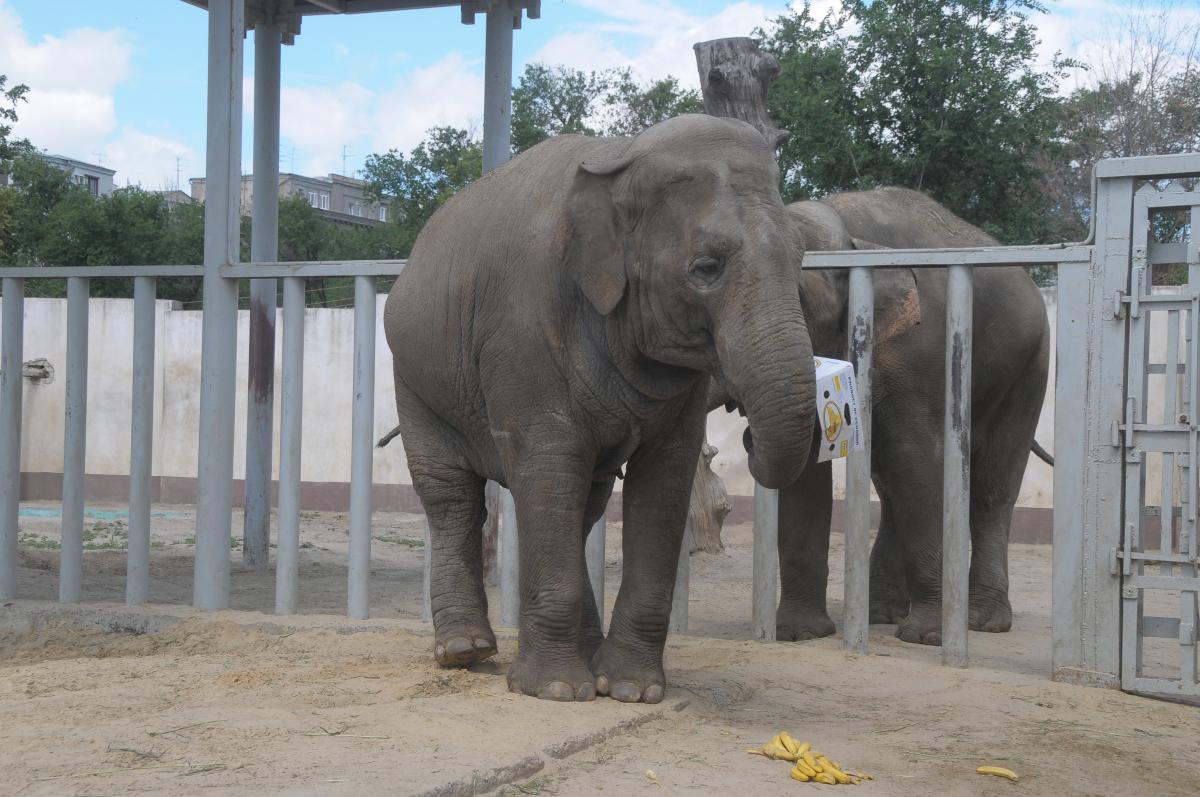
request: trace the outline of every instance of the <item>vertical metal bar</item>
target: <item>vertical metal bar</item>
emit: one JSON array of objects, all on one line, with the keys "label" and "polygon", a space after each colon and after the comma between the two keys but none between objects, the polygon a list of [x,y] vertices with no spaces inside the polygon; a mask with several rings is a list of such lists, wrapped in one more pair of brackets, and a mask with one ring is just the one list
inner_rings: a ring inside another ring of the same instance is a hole
[{"label": "vertical metal bar", "polygon": [[0,600],[8,600],[16,597],[18,520],[20,487],[21,431],[23,372],[24,280],[15,278],[4,278],[0,284],[3,290],[2,305],[3,314],[0,335]]},{"label": "vertical metal bar", "polygon": [[427,517],[424,525],[423,570],[422,609],[422,620],[426,622],[432,622],[431,587],[431,563],[432,537],[430,524]]},{"label": "vertical metal bar", "polygon": [[143,603],[149,600],[149,569],[153,450],[154,377],[156,280],[152,277],[136,277],[134,281],[133,357],[129,521],[126,584],[126,602],[131,605]]},{"label": "vertical metal bar", "polygon": [[373,277],[359,276],[355,278],[355,335],[354,394],[352,429],[350,539],[348,602],[348,615],[355,619],[367,619],[369,612],[369,583],[373,473],[372,462],[374,423],[374,392],[376,317],[376,300],[375,281]]},{"label": "vertical metal bar", "polygon": [[497,0],[488,11],[486,19],[483,154],[483,171],[487,172],[509,160],[511,156],[511,107],[514,13],[507,0]]},{"label": "vertical metal bar", "polygon": [[760,641],[775,641],[778,592],[778,523],[779,511],[777,490],[766,488],[755,482],[754,505],[752,580],[752,637]]},{"label": "vertical metal bar", "polygon": [[233,450],[237,316],[237,280],[222,278],[219,268],[239,260],[244,0],[209,0],[207,143],[201,381],[199,423],[198,488],[196,519],[196,558],[194,571],[193,602],[198,609],[226,609],[229,601]]},{"label": "vertical metal bar", "polygon": [[501,491],[500,562],[501,626],[512,628],[517,628],[520,608],[519,581],[519,552],[517,522],[515,502],[510,491],[506,489]]},{"label": "vertical metal bar", "polygon": [[59,577],[59,601],[76,603],[81,597],[86,436],[89,279],[80,277],[68,278],[66,367],[61,542]]},{"label": "vertical metal bar", "polygon": [[590,584],[600,619],[601,628],[603,629],[605,616],[605,557],[606,535],[606,516],[602,515],[591,528],[585,546],[585,557]]},{"label": "vertical metal bar", "polygon": [[[269,564],[270,514],[271,496],[275,333],[278,280],[261,278],[250,282],[250,310],[243,557],[245,565],[256,570],[266,570]],[[251,259],[255,261],[274,261],[278,259],[278,206],[280,98],[280,66],[283,26],[273,15],[257,24],[255,31],[255,48]]]},{"label": "vertical metal bar", "polygon": [[968,266],[949,266],[946,320],[943,522],[942,611],[942,659],[945,666],[966,667],[968,663],[967,639],[970,543],[970,458],[972,324],[973,314],[973,274]]},{"label": "vertical metal bar", "polygon": [[869,618],[871,439],[871,394],[873,338],[874,290],[871,270],[867,268],[852,268],[849,278],[849,312],[848,349],[855,371],[859,400],[859,410],[864,447],[862,451],[851,452],[847,462],[844,601],[845,608],[844,631],[844,647],[861,655],[868,652]]},{"label": "vertical metal bar", "polygon": [[[1178,422],[1177,404],[1179,380],[1178,368],[1179,350],[1180,311],[1170,309],[1167,314],[1167,348],[1164,372],[1164,387],[1163,424],[1174,425]],[[1161,456],[1160,517],[1160,552],[1170,554],[1173,550],[1175,526],[1175,485],[1176,465],[1179,459],[1178,454],[1165,452]]]},{"label": "vertical metal bar", "polygon": [[275,612],[279,614],[293,614],[297,608],[302,433],[303,375],[303,349],[305,318],[305,280],[298,277],[288,277],[283,279],[283,326],[281,391],[279,501],[278,506],[278,544],[276,560],[276,589]]},{"label": "vertical metal bar", "polygon": [[690,591],[690,553],[692,537],[692,525],[690,517],[685,527],[678,560],[669,625],[669,632],[675,634],[686,634],[688,630],[688,615]]}]

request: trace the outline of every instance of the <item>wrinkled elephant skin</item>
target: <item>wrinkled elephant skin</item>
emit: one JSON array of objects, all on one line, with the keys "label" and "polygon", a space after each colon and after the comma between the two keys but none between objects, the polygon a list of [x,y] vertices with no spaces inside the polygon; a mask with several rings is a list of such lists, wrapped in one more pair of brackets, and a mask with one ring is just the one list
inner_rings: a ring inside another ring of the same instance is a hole
[{"label": "wrinkled elephant skin", "polygon": [[[780,487],[795,480],[806,464],[815,417],[812,351],[797,288],[799,256],[772,152],[755,129],[741,122],[696,115],[668,120],[629,140],[564,136],[541,143],[457,194],[427,223],[387,301],[384,326],[393,357],[400,430],[413,479],[431,526],[431,588],[436,660],[445,665],[470,664],[496,652],[482,581],[480,540],[486,478],[512,490],[518,519],[520,584],[519,652],[507,675],[511,690],[551,700],[587,700],[599,693],[624,701],[658,702],[665,695],[662,656],[689,493],[703,433],[710,374],[731,388],[763,441],[751,456],[751,469],[762,482]],[[584,566],[584,536],[601,514],[624,467],[624,571],[607,638],[603,635]]]}]

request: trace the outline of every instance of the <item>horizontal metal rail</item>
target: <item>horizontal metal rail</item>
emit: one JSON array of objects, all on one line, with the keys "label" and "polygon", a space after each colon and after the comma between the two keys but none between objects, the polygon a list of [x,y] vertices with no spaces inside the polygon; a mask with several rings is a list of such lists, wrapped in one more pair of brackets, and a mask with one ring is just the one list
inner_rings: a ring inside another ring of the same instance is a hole
[{"label": "horizontal metal rail", "polygon": [[[232,279],[274,279],[288,277],[315,278],[347,278],[363,276],[398,276],[407,265],[407,260],[307,261],[251,262],[230,264],[220,267],[220,276]],[[128,278],[145,277],[170,278],[203,277],[203,265],[97,265],[93,266],[0,266],[0,278],[33,278],[56,279],[83,278]]]},{"label": "horizontal metal rail", "polygon": [[805,252],[801,266],[806,269],[847,269],[857,267],[886,268],[943,268],[953,266],[992,267],[1050,265],[1090,261],[1092,248],[1086,245],[1051,245],[1045,246],[993,247],[976,247],[952,249],[926,249],[894,250],[882,249],[853,251]]},{"label": "horizontal metal rail", "polygon": [[0,278],[27,278],[64,279],[80,277],[91,278],[121,278],[154,277],[160,278],[189,277],[201,278],[203,274],[203,265],[174,265],[96,266],[0,266]]}]

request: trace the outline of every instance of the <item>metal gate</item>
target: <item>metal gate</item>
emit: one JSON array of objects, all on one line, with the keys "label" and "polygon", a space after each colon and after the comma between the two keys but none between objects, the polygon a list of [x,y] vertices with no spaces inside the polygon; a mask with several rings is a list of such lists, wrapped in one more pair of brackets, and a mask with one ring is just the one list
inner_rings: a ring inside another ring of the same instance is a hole
[{"label": "metal gate", "polygon": [[[1127,691],[1192,700],[1200,699],[1197,671],[1197,597],[1200,592],[1200,560],[1197,548],[1197,512],[1200,465],[1197,461],[1200,405],[1200,241],[1200,196],[1192,180],[1149,181],[1134,192],[1128,290],[1119,296],[1115,314],[1124,318],[1127,331],[1127,361],[1124,418],[1113,426],[1114,445],[1123,448],[1124,503],[1121,546],[1113,552],[1112,569],[1121,573],[1121,687]],[[1186,276],[1183,287],[1159,285],[1165,282],[1179,282]],[[1171,270],[1177,278],[1164,279]]]}]

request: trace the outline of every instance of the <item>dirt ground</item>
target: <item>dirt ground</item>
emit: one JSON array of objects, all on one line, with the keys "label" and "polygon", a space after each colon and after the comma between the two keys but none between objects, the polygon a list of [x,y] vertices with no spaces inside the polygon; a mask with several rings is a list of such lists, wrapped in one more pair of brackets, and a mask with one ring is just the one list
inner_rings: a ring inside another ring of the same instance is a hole
[{"label": "dirt ground", "polygon": [[[658,706],[628,706],[605,699],[582,705],[550,704],[506,693],[503,674],[515,651],[514,635],[502,632],[497,659],[470,671],[438,669],[430,660],[430,628],[420,621],[422,516],[377,514],[372,571],[372,621],[344,620],[347,538],[344,515],[306,513],[302,528],[300,617],[271,617],[273,577],[244,571],[234,551],[232,611],[201,615],[189,609],[194,515],[190,507],[155,507],[151,609],[123,608],[124,522],[117,506],[91,508],[83,606],[56,607],[57,505],[28,503],[21,508],[20,599],[0,611],[0,794],[42,795],[195,794],[395,795],[540,794],[804,794],[816,789],[855,788],[864,795],[1200,795],[1200,709],[1049,681],[1050,548],[1012,546],[1014,631],[1003,635],[971,634],[971,670],[941,668],[937,649],[906,645],[892,638],[893,626],[872,627],[870,656],[847,655],[836,638],[797,644],[749,642],[751,548],[750,527],[726,529],[724,554],[693,556],[689,635],[670,639],[667,649],[668,700]],[[786,764],[745,754],[783,728],[873,781],[853,788],[793,783]],[[607,562],[608,606],[620,583],[620,527],[610,524]],[[834,618],[841,616],[841,540],[835,534],[830,593]],[[1004,765],[1020,773],[1019,783],[974,774],[978,764]]]}]

